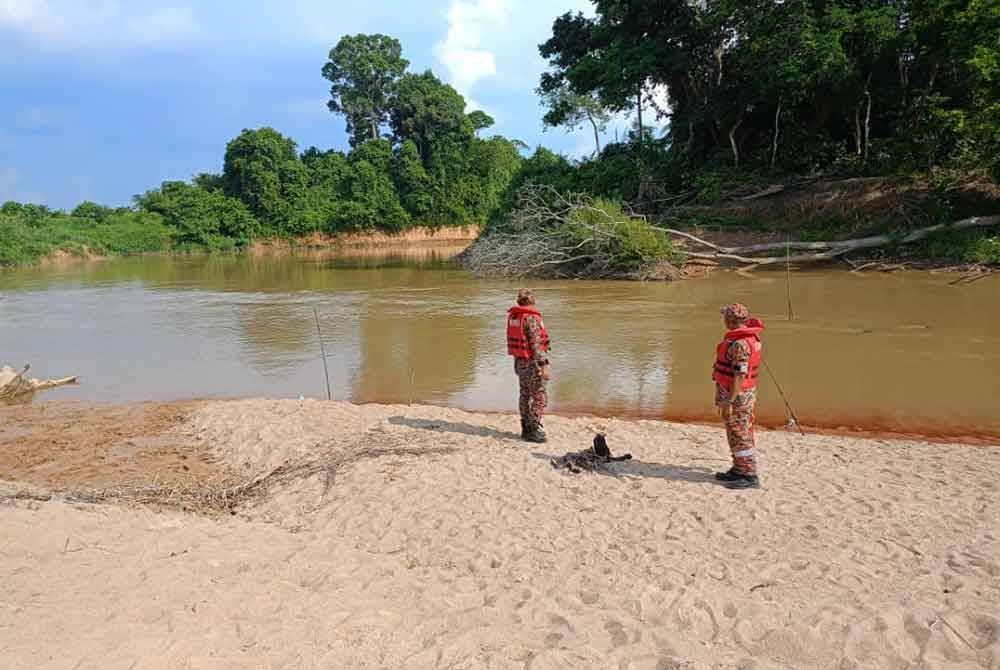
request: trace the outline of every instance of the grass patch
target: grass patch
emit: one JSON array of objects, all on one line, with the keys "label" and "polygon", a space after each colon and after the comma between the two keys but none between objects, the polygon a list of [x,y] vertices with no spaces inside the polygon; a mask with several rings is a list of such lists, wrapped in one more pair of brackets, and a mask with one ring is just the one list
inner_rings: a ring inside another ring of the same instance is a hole
[{"label": "grass patch", "polygon": [[165,251],[170,249],[176,230],[165,224],[158,215],[125,210],[106,214],[98,218],[70,215],[60,212],[50,212],[41,208],[23,208],[19,211],[6,206],[0,213],[0,265],[11,265],[35,262],[57,251],[61,251],[76,255],[124,255]]}]

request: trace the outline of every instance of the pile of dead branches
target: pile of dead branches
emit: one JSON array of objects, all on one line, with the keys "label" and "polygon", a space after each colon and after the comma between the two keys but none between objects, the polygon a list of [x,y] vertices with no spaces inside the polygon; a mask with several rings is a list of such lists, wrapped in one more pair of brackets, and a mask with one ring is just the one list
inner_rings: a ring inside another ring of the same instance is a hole
[{"label": "pile of dead branches", "polygon": [[242,505],[266,498],[272,489],[317,476],[324,476],[324,497],[332,484],[337,471],[351,464],[365,460],[395,456],[422,456],[452,453],[457,449],[449,446],[433,447],[420,447],[406,446],[401,443],[370,446],[364,441],[350,448],[331,449],[329,445],[318,445],[317,449],[327,452],[319,456],[281,465],[240,482],[229,479],[211,483],[189,484],[156,484],[111,487],[100,489],[69,489],[52,492],[21,490],[10,492],[0,492],[0,501],[32,500],[37,501],[59,500],[72,503],[101,504],[130,504],[181,510],[212,516],[225,513],[232,514]]},{"label": "pile of dead branches", "polygon": [[619,204],[581,194],[564,194],[549,186],[528,184],[519,191],[517,205],[503,222],[488,229],[461,257],[465,265],[479,276],[506,277],[646,279],[658,274],[675,272],[670,262],[678,258],[667,236],[647,224],[644,218],[625,213]]}]

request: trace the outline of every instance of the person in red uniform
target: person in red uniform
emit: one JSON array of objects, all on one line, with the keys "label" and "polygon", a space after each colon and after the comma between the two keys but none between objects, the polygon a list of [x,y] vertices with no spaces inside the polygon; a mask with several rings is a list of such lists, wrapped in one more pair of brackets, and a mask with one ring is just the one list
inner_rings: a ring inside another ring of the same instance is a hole
[{"label": "person in red uniform", "polygon": [[758,374],[762,361],[762,343],[760,337],[765,325],[758,319],[750,316],[748,309],[743,304],[733,303],[721,309],[726,329],[722,342],[717,347],[713,376],[716,387],[715,402],[725,423],[733,464],[730,470],[714,475],[729,488],[738,489],[759,488],[759,480],[755,450],[754,415]]},{"label": "person in red uniform", "polygon": [[550,378],[549,359],[550,341],[540,312],[535,306],[535,298],[531,290],[521,289],[517,296],[517,304],[509,309],[507,320],[507,333],[508,353],[514,357],[514,367],[519,380],[519,408],[521,417],[522,439],[536,443],[545,443],[546,436],[542,428],[542,417],[548,402],[546,383]]}]

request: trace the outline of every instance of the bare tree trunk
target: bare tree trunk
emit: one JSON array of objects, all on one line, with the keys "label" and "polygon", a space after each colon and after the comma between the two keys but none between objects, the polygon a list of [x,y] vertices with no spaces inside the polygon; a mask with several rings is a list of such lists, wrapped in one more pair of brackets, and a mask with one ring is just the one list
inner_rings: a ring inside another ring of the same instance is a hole
[{"label": "bare tree trunk", "polygon": [[595,157],[599,155],[601,151],[601,147],[600,143],[598,127],[594,118],[592,114],[589,110],[586,110],[587,117],[593,128],[596,149],[595,152]]},{"label": "bare tree trunk", "polygon": [[870,123],[871,117],[872,97],[870,91],[871,74],[870,73],[865,83],[864,95],[866,99],[866,112],[864,130],[864,146],[863,161],[867,162],[869,154],[870,140]]},{"label": "bare tree trunk", "polygon": [[771,171],[775,166],[778,148],[780,125],[780,116],[782,109],[782,100],[779,98],[774,120],[774,132],[772,146],[772,152],[770,164]]},{"label": "bare tree trunk", "polygon": [[716,85],[720,87],[723,79],[723,49],[720,47],[715,49],[714,54],[717,66],[717,80]]},{"label": "bare tree trunk", "polygon": [[939,62],[934,62],[931,68],[931,72],[927,88],[928,92],[932,91],[935,85],[939,69]]},{"label": "bare tree trunk", "polygon": [[864,146],[863,161],[867,162],[869,154],[870,142],[870,125],[872,100],[870,91],[866,89],[865,93],[866,101],[866,112],[864,128]]},{"label": "bare tree trunk", "polygon": [[855,151],[858,158],[860,158],[862,154],[862,134],[860,118],[860,104],[857,104],[855,108],[854,120],[855,126],[855,130],[854,134],[855,140]]},{"label": "bare tree trunk", "polygon": [[911,68],[908,58],[909,52],[902,52],[898,58],[898,65],[900,85],[902,92],[902,106],[905,110],[909,105],[909,92]]},{"label": "bare tree trunk", "polygon": [[685,154],[690,155],[692,150],[694,138],[694,133],[693,122],[689,117],[688,122],[688,136],[686,141],[685,150]]},{"label": "bare tree trunk", "polygon": [[741,112],[735,124],[730,129],[728,134],[732,151],[734,156],[734,166],[739,167],[739,154],[738,147],[735,136],[738,129],[743,121],[743,113]]},{"label": "bare tree trunk", "polygon": [[378,139],[378,126],[375,118],[373,116],[370,120],[370,124],[372,137],[373,140]]},{"label": "bare tree trunk", "polygon": [[638,86],[637,99],[637,116],[639,136],[639,142],[640,148],[644,143],[644,131],[642,111],[643,111],[642,104],[642,99],[643,87],[641,81]]}]

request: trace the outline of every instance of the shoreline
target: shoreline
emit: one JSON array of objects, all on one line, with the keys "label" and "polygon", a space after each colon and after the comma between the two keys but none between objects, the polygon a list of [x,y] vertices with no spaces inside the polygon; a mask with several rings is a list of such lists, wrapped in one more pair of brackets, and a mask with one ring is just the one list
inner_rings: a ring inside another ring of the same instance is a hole
[{"label": "shoreline", "polygon": [[[84,666],[423,668],[677,668],[731,670],[821,667],[993,667],[1000,656],[1000,620],[997,616],[1000,495],[992,474],[1000,467],[1000,449],[767,432],[760,437],[762,489],[735,493],[718,485],[712,473],[729,465],[721,429],[661,422],[550,417],[547,445],[525,445],[514,431],[516,417],[433,407],[257,399],[101,407],[41,405],[0,409],[0,510],[5,546],[0,558],[8,607],[0,609],[0,661],[9,668]],[[548,459],[587,447],[595,429],[606,430],[611,452],[634,458],[575,476],[553,468]]]},{"label": "shoreline", "polygon": [[[800,436],[799,427],[808,435],[877,441],[916,442],[955,446],[982,447],[1000,447],[1000,433],[988,430],[959,428],[949,430],[931,429],[932,420],[915,424],[914,430],[905,430],[889,425],[888,421],[833,418],[804,422],[795,427],[787,419],[769,415],[757,415],[756,426],[759,432],[780,433]],[[64,407],[89,407],[112,408],[146,407],[150,408],[258,401],[344,404],[356,407],[407,407],[466,412],[492,417],[508,417],[512,425],[516,425],[516,410],[472,408],[447,403],[415,402],[404,405],[380,400],[325,399],[306,397],[302,400],[281,397],[267,398],[248,396],[195,397],[166,400],[107,401],[65,398],[33,400],[23,403],[0,403],[0,413],[14,407],[52,408],[57,413]],[[612,421],[639,422],[654,422],[716,430],[724,440],[724,429],[720,419],[710,412],[675,412],[659,413],[615,407],[613,412],[602,412],[592,407],[581,406],[547,411],[546,416],[570,420],[584,420],[597,423]]]},{"label": "shoreline", "polygon": [[[462,253],[475,243],[480,231],[475,225],[434,229],[419,227],[398,233],[373,232],[330,235],[318,233],[293,239],[271,238],[256,240],[248,246],[229,251],[195,250],[166,250],[131,254],[109,255],[96,254],[84,248],[82,254],[59,248],[33,262],[0,266],[0,272],[35,266],[44,269],[57,269],[134,257],[174,257],[219,255],[251,258],[297,256],[345,257],[360,256],[380,257],[413,251],[429,253],[445,249],[448,260],[461,261]],[[596,279],[592,281],[676,281],[708,278],[720,272],[750,277],[772,273],[830,271],[839,271],[851,274],[889,274],[913,272],[962,276],[955,283],[975,282],[1000,272],[1000,266],[987,263],[956,263],[952,260],[905,257],[862,260],[848,262],[844,259],[834,259],[821,263],[792,264],[789,268],[782,267],[730,266],[701,259],[693,259],[678,268],[677,276],[651,279]],[[771,231],[750,235],[751,239],[772,240]],[[706,233],[705,238],[714,239],[711,233]]]}]

